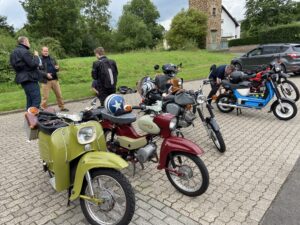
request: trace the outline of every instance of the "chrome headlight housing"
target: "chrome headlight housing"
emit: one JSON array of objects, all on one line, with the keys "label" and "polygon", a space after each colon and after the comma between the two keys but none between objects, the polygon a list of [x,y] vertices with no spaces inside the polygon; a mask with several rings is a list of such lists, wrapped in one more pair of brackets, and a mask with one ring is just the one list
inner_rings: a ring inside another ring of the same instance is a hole
[{"label": "chrome headlight housing", "polygon": [[206,96],[200,94],[198,95],[196,100],[198,104],[203,104],[206,100]]},{"label": "chrome headlight housing", "polygon": [[79,144],[88,144],[94,141],[95,141],[96,137],[96,131],[95,127],[84,127],[80,129],[79,130],[77,134],[77,137]]},{"label": "chrome headlight housing", "polygon": [[172,132],[173,131],[176,129],[177,125],[177,118],[175,117],[172,119],[171,120],[169,124],[169,128]]}]

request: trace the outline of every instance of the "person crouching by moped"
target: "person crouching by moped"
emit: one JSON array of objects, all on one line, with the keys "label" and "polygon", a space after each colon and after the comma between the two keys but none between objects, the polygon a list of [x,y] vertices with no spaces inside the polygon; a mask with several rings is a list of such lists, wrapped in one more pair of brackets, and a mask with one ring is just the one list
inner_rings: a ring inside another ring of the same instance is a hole
[{"label": "person crouching by moped", "polygon": [[116,88],[118,72],[118,69],[115,61],[107,58],[105,55],[105,51],[103,47],[99,47],[94,50],[95,56],[96,56],[98,60],[93,63],[92,72],[92,78],[97,81],[97,85],[99,86],[95,89],[99,92],[98,93],[97,95],[100,101],[102,106],[104,106],[104,102],[107,96],[112,95],[110,94],[116,93]]},{"label": "person crouching by moped", "polygon": [[49,93],[52,89],[54,92],[56,97],[57,103],[61,111],[69,111],[68,109],[64,107],[64,104],[61,91],[60,85],[58,80],[58,76],[59,66],[54,58],[49,55],[49,52],[48,47],[44,46],[41,51],[42,55],[41,60],[42,60],[42,64],[41,69],[46,73],[51,76],[51,78],[47,77],[47,78],[41,80],[42,86],[42,100],[41,107],[45,109],[46,107],[47,109],[47,104],[49,96]]},{"label": "person crouching by moped", "polygon": [[233,72],[235,71],[235,67],[232,65],[220,65],[219,67],[215,68],[211,68],[211,72],[209,76],[209,78],[211,81],[211,88],[212,88],[207,98],[208,98],[208,102],[211,106],[212,98],[215,94],[216,94],[219,89],[221,85],[221,81],[227,77]]}]

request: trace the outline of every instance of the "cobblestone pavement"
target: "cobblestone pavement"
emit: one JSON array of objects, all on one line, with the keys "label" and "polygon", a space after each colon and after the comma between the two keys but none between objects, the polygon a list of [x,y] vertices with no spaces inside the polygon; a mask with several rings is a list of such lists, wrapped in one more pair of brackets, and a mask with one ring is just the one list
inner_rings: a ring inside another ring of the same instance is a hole
[{"label": "cobblestone pavement", "polygon": [[[135,190],[137,205],[132,224],[141,225],[162,225],[167,224],[178,225],[185,224],[189,225],[198,224],[228,224],[258,224],[293,167],[300,154],[300,112],[293,120],[285,122],[279,120],[271,113],[267,113],[268,108],[261,111],[255,110],[243,110],[241,115],[237,116],[234,112],[224,115],[215,109],[217,119],[227,146],[227,151],[223,154],[218,153],[211,140],[209,140],[203,127],[197,118],[194,126],[185,130],[186,137],[194,141],[204,149],[206,153],[201,157],[208,168],[210,176],[210,185],[206,193],[196,198],[191,198],[178,193],[167,179],[164,171],[155,170],[155,164],[146,164],[145,170],[138,170],[136,176],[130,179]],[[55,224],[88,224],[80,210],[79,200],[72,202],[70,207],[67,207],[67,192],[56,193],[49,184],[48,175],[43,172],[36,141],[27,142],[23,128],[23,113],[0,116],[0,224],[46,224],[50,225]],[[88,105],[89,100],[66,105],[73,111],[79,111]],[[126,95],[128,103],[137,103],[139,99],[136,94]],[[201,82],[195,81],[186,84],[186,88],[196,89]],[[300,88],[300,78],[291,78]]]}]

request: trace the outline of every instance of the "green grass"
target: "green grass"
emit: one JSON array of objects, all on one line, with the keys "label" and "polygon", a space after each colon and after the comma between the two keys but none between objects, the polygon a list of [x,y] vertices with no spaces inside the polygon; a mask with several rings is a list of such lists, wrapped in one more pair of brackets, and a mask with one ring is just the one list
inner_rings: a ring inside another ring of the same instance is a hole
[{"label": "green grass", "polygon": [[[201,79],[208,76],[209,68],[212,64],[229,64],[234,55],[226,53],[214,53],[201,50],[196,51],[166,51],[162,52],[156,51],[147,51],[108,55],[110,59],[114,59],[117,63],[119,71],[118,82],[118,86],[125,85],[131,87],[135,87],[136,82],[142,77],[146,75],[154,76],[155,74],[153,67],[156,64],[162,65],[170,62],[176,64],[183,63],[183,70],[177,75],[185,80]],[[65,100],[72,100],[90,96],[92,95],[90,86],[92,81],[91,72],[92,63],[96,60],[95,57],[85,57],[81,58],[72,58],[61,60],[59,61],[60,67],[60,71],[59,75],[63,96]],[[0,84],[0,89],[1,93],[0,98],[0,111],[5,111],[24,108],[25,104],[25,95],[21,87],[13,84]],[[52,92],[50,98],[50,103],[55,103],[55,98]]]}]

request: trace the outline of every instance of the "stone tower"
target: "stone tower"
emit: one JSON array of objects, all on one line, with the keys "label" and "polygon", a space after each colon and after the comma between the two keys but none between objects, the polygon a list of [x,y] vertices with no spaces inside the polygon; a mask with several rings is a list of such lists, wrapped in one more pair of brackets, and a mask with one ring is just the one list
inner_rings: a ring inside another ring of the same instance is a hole
[{"label": "stone tower", "polygon": [[189,0],[189,7],[192,8],[199,10],[205,13],[208,17],[208,27],[206,41],[206,48],[209,49],[218,49],[220,48],[221,38],[221,22],[222,4],[222,0]]}]

